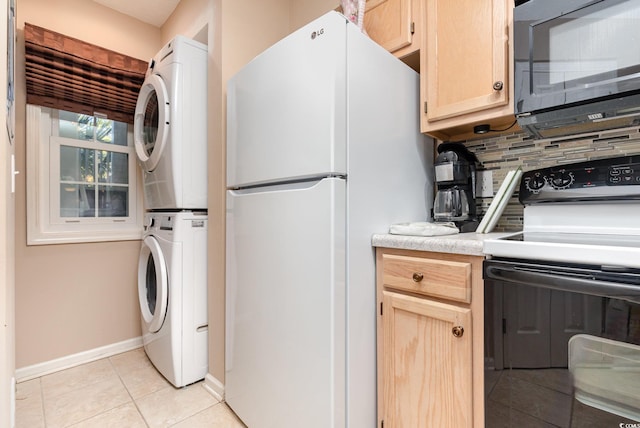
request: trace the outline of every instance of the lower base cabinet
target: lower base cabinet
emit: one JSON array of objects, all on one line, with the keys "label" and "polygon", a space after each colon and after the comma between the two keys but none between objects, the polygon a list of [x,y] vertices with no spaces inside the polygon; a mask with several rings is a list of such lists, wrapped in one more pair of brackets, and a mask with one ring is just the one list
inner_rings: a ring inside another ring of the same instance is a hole
[{"label": "lower base cabinet", "polygon": [[[477,409],[477,405],[482,405],[483,378],[482,373],[482,335],[473,330],[474,320],[472,304],[474,277],[480,275],[476,282],[482,287],[481,270],[483,257],[377,248],[378,343],[378,428],[483,427],[484,409]],[[479,338],[479,352],[474,352],[474,346]],[[479,393],[479,402],[473,399]],[[461,292],[468,289],[469,293]]]}]

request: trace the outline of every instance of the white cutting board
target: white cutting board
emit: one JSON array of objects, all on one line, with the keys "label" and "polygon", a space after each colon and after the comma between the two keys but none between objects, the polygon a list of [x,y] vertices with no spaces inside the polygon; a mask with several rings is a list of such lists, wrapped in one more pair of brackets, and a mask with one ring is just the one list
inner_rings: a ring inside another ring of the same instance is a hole
[{"label": "white cutting board", "polygon": [[522,173],[520,166],[518,169],[509,171],[506,176],[495,196],[485,215],[477,228],[476,233],[488,233],[492,231],[500,218],[517,185],[519,184]]}]

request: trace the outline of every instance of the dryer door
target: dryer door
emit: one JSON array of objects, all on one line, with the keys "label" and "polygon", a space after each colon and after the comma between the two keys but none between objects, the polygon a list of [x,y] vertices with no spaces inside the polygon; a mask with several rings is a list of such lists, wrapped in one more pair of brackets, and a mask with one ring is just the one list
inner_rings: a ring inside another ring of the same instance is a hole
[{"label": "dryer door", "polygon": [[149,332],[154,333],[158,331],[162,326],[166,315],[168,304],[168,273],[166,261],[161,248],[157,240],[152,236],[148,236],[144,238],[139,259],[138,272],[138,289],[140,306],[143,320]]},{"label": "dryer door", "polygon": [[165,83],[158,74],[150,74],[142,85],[137,101],[134,119],[134,144],[138,158],[144,170],[151,173],[157,165],[167,141],[169,133],[170,107],[168,94]]}]

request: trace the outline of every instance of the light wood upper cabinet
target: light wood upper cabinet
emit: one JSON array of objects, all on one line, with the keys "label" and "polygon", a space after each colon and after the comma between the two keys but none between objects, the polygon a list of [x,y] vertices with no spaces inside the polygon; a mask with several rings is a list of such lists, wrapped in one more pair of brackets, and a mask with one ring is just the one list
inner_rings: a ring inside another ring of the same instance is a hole
[{"label": "light wood upper cabinet", "polygon": [[421,0],[367,0],[364,18],[364,27],[369,37],[399,58],[418,51],[421,39],[419,30],[421,26],[417,22],[421,15]]},{"label": "light wood upper cabinet", "polygon": [[510,62],[509,28],[512,21],[513,0],[489,0],[485,1],[467,0],[424,0],[423,15],[424,28],[421,57],[422,131],[444,140],[472,131],[474,125],[485,123],[496,129],[514,121],[513,108],[512,67]]},{"label": "light wood upper cabinet", "polygon": [[378,428],[391,427],[431,428],[436,427],[484,428],[484,333],[483,329],[484,299],[482,272],[483,257],[466,255],[380,248],[376,249],[377,303]]}]

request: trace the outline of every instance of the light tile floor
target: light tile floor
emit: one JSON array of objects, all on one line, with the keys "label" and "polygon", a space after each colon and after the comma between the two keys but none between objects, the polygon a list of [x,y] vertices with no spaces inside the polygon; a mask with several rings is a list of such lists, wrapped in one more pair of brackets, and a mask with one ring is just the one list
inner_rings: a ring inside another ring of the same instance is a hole
[{"label": "light tile floor", "polygon": [[203,388],[203,381],[178,390],[162,377],[146,356],[143,348],[134,350],[17,384],[16,407],[16,428],[63,428],[67,427],[82,428],[157,428],[164,427],[187,428],[244,428],[243,424],[224,402],[219,402]]}]

